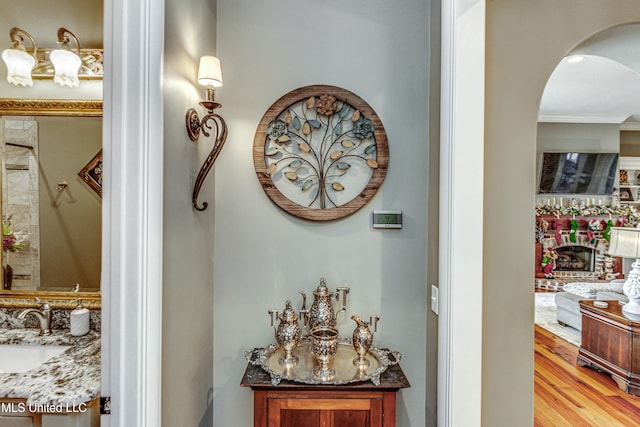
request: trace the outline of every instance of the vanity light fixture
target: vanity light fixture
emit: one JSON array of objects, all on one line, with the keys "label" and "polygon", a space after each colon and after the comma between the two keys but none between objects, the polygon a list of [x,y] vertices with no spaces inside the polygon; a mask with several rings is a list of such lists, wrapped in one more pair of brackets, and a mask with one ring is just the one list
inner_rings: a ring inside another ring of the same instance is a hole
[{"label": "vanity light fixture", "polygon": [[[50,60],[54,68],[54,82],[60,86],[78,87],[79,83],[78,73],[82,64],[79,54],[80,46],[78,40],[74,34],[64,28],[60,28],[57,33],[58,41],[61,47],[50,52]],[[75,42],[77,54],[72,52],[68,44],[70,40],[69,35]]]},{"label": "vanity light fixture", "polygon": [[[101,80],[103,75],[103,49],[81,49],[78,39],[72,32],[64,28],[59,29],[57,35],[57,41],[61,46],[56,49],[46,49],[38,48],[34,39],[29,33],[22,29],[15,27],[10,30],[11,47],[3,51],[2,57],[8,69],[7,78],[8,82],[17,86],[33,86],[33,79],[53,79],[57,85],[71,87],[78,87],[80,79],[85,80]],[[22,43],[27,38],[33,46],[27,49]],[[69,43],[72,38],[75,44],[75,51],[71,50]]]},{"label": "vanity light fixture", "polygon": [[215,101],[215,87],[222,87],[222,76],[220,63],[219,59],[213,56],[202,56],[199,64],[198,83],[206,88],[206,96],[205,100],[198,103],[208,110],[207,114],[201,120],[197,112],[194,108],[188,108],[186,115],[186,128],[189,138],[194,142],[198,140],[201,133],[208,137],[211,135],[209,130],[213,130],[214,144],[212,149],[202,166],[195,181],[192,202],[194,208],[199,211],[204,211],[208,205],[205,201],[199,207],[197,199],[202,185],[208,173],[212,167],[226,140],[228,131],[226,124],[223,118],[214,112],[214,110],[220,108],[221,104]]},{"label": "vanity light fixture", "polygon": [[[29,33],[21,29],[15,27],[10,30],[11,48],[5,49],[2,54],[2,58],[7,66],[7,78],[8,82],[16,86],[31,87],[33,84],[32,75],[32,71],[37,63],[37,47],[34,39]],[[22,43],[25,36],[32,44],[32,54],[28,53],[25,47]]]}]

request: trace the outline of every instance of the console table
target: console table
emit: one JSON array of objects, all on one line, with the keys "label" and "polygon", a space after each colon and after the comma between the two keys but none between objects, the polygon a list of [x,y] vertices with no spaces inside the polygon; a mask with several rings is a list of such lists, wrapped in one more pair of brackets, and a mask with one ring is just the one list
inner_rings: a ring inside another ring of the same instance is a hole
[{"label": "console table", "polygon": [[640,395],[640,319],[631,319],[623,314],[621,304],[617,301],[607,301],[608,307],[604,308],[596,307],[593,300],[582,300],[580,304],[582,316],[582,340],[578,355],[577,363],[581,366],[591,366],[609,373],[620,389],[631,394]]},{"label": "console table", "polygon": [[359,382],[342,385],[310,385],[283,380],[276,386],[272,385],[269,374],[258,366],[248,364],[241,382],[241,386],[250,387],[254,392],[254,427],[325,427],[345,427],[396,427],[396,393],[399,389],[411,387],[399,364],[390,366],[380,377],[380,385],[374,385],[371,381]]}]

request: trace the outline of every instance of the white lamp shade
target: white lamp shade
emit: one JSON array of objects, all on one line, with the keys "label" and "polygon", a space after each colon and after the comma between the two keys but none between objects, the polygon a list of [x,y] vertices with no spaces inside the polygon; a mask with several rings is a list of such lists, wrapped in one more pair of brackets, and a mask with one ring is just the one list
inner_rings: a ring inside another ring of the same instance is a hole
[{"label": "white lamp shade", "polygon": [[74,53],[68,50],[56,49],[50,53],[50,60],[55,69],[54,82],[61,86],[78,87],[79,83],[78,75],[81,64],[81,59]]},{"label": "white lamp shade", "polygon": [[208,86],[219,87],[223,84],[220,61],[217,57],[211,56],[202,56],[200,60],[198,76],[198,83],[206,87]]},{"label": "white lamp shade", "polygon": [[7,67],[7,81],[12,84],[18,86],[33,86],[33,82],[31,73],[36,64],[36,59],[25,51],[16,49],[7,49],[2,52],[2,57]]},{"label": "white lamp shade", "polygon": [[615,227],[611,228],[609,252],[610,255],[628,258],[640,259],[640,229],[634,228]]}]

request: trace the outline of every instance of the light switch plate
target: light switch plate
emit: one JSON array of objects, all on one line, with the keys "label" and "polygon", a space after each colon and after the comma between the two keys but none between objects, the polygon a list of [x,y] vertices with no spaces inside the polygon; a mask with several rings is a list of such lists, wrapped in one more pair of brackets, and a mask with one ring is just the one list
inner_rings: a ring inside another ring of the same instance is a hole
[{"label": "light switch plate", "polygon": [[437,286],[435,285],[431,285],[431,310],[436,314],[438,314],[439,298],[439,290]]}]

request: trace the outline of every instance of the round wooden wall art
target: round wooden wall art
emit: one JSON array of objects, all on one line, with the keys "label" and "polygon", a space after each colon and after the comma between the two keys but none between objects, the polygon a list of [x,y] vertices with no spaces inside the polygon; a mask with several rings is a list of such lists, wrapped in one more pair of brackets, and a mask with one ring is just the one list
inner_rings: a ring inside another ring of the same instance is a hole
[{"label": "round wooden wall art", "polygon": [[347,90],[335,86],[313,85],[294,90],[281,97],[267,110],[259,124],[254,138],[253,157],[256,174],[265,192],[274,203],[287,212],[297,217],[315,221],[335,220],[349,215],[361,208],[373,197],[385,178],[389,157],[387,139],[382,123],[376,113],[364,100]]}]

